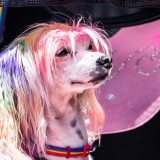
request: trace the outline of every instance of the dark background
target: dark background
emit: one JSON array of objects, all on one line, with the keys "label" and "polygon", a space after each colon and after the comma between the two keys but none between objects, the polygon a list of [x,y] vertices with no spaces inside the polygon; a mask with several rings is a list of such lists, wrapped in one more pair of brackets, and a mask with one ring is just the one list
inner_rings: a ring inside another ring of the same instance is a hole
[{"label": "dark background", "polygon": [[[159,18],[160,9],[154,9],[156,8],[148,9],[143,9],[135,8],[127,9],[119,8],[109,5],[104,6],[104,5],[100,5],[74,6],[48,7],[18,7],[8,8],[7,11],[5,23],[3,40],[0,45],[1,49],[2,49],[12,41],[18,35],[22,32],[30,25],[34,23],[46,22],[52,20],[60,22],[66,22],[67,17],[54,12],[59,12],[64,13],[72,18],[76,18],[78,13],[82,15],[87,16],[91,15],[93,22],[98,21],[102,22],[104,27],[108,32],[111,37],[121,28],[127,26],[136,25],[149,22]],[[99,148],[92,154],[95,160],[160,160],[160,112],[154,118],[147,123],[141,127],[137,129],[123,133],[103,135],[101,144]]]}]

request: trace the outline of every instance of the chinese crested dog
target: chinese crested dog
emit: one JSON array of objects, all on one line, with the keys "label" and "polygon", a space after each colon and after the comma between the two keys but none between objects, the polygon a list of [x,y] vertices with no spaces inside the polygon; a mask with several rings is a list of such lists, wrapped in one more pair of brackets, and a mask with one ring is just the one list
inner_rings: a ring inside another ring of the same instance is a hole
[{"label": "chinese crested dog", "polygon": [[111,56],[109,52],[109,45],[105,31],[99,28],[82,24],[70,26],[66,24],[54,23],[38,24],[30,28],[19,37],[15,39],[11,45],[0,54],[0,160],[31,160],[36,159],[59,160],[64,160],[68,158],[72,160],[89,160],[89,155],[93,141],[100,137],[100,130],[104,121],[104,114],[102,109],[96,98],[95,89],[103,83],[110,73],[112,66]]}]

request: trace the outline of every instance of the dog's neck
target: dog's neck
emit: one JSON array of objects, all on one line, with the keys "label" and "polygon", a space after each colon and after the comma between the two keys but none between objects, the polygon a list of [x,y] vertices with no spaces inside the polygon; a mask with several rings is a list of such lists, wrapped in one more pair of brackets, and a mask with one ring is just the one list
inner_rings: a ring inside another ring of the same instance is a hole
[{"label": "dog's neck", "polygon": [[[47,134],[47,138],[46,143],[50,145],[61,147],[65,147],[69,146],[72,148],[76,148],[84,146],[88,143],[88,138],[85,125],[84,122],[80,107],[78,104],[77,99],[77,95],[73,93],[64,93],[61,89],[57,88],[52,95],[53,99],[52,105],[45,109],[45,118],[47,122],[47,131],[46,129]],[[65,160],[68,158],[62,157],[58,157],[47,155],[47,160]],[[73,159],[80,160],[87,160],[87,158],[75,158]],[[74,158],[69,158],[72,159]]]}]

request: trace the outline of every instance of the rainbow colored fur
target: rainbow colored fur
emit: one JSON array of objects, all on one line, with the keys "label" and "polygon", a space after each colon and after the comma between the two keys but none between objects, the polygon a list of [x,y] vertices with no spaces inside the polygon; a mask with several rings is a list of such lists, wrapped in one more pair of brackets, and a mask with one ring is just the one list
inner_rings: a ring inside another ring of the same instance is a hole
[{"label": "rainbow colored fur", "polygon": [[[81,39],[90,38],[96,50],[105,52],[106,55],[109,55],[106,34],[104,31],[98,28],[86,25],[78,24],[74,26],[68,26],[67,24],[51,23],[49,24],[38,24],[30,28],[22,35],[14,40],[0,55],[0,157],[17,160],[33,159],[34,155],[40,156],[40,157],[45,155],[45,144],[47,136],[46,133],[46,128],[48,123],[45,118],[44,115],[45,108],[49,108],[53,103],[52,91],[54,94],[55,79],[57,76],[57,71],[58,65],[55,57],[57,53],[61,48],[62,44],[64,45],[69,42],[71,45],[73,59],[76,54],[74,41],[76,36],[78,35],[83,38]],[[94,89],[89,87],[82,92],[76,95],[77,102],[80,107],[78,107],[86,110],[82,114],[89,119],[89,125],[85,126],[87,127],[89,139],[91,143],[99,136],[99,130],[104,121],[104,114],[102,109],[96,98]],[[87,101],[87,108],[82,108],[85,106]]]}]

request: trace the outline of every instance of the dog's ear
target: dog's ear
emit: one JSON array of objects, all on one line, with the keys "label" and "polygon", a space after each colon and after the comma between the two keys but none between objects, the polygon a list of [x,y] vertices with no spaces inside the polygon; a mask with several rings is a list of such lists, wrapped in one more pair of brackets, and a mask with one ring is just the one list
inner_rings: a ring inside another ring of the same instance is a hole
[{"label": "dog's ear", "polygon": [[110,40],[115,54],[113,54],[113,65],[116,64],[113,68],[111,76],[114,76],[102,88],[100,97],[100,101],[105,111],[106,117],[105,125],[103,133],[113,133],[125,131],[133,129],[138,127],[142,125],[152,118],[160,109],[160,81],[159,76],[160,72],[159,68],[160,52],[160,36],[159,32],[160,24],[158,20],[154,22],[150,23],[139,26],[125,28],[120,31],[114,36]]}]

